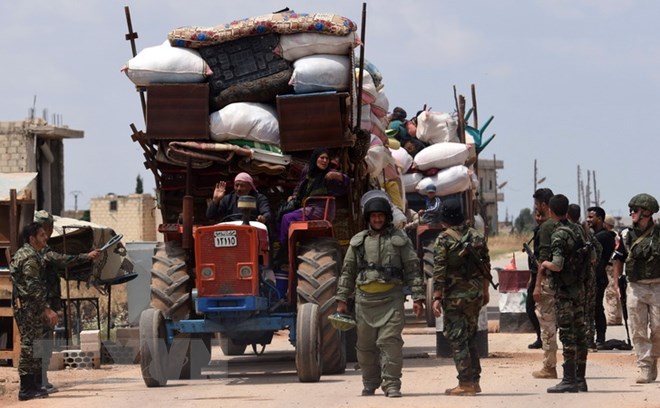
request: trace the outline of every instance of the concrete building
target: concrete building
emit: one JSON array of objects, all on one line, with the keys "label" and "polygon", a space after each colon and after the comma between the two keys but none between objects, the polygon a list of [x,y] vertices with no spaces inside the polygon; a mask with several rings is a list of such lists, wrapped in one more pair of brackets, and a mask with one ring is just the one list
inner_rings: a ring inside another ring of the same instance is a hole
[{"label": "concrete building", "polygon": [[498,192],[497,169],[503,169],[503,161],[494,159],[491,160],[480,158],[477,165],[478,171],[479,185],[478,198],[480,201],[487,228],[489,234],[498,234],[498,202],[504,201],[504,194]]},{"label": "concrete building", "polygon": [[61,214],[64,209],[65,190],[64,185],[64,139],[80,139],[84,137],[84,131],[71,129],[65,126],[57,126],[49,125],[44,119],[35,118],[22,121],[6,122],[0,122],[0,173],[37,173],[36,184],[30,186],[31,196],[36,202],[36,208],[46,210],[57,215]]},{"label": "concrete building", "polygon": [[103,225],[111,228],[119,234],[123,234],[123,242],[144,241],[154,241],[158,240],[157,228],[161,212],[157,210],[155,198],[149,194],[130,194],[126,196],[118,196],[114,194],[108,194],[108,195],[91,199],[90,208],[90,221],[93,223]]}]

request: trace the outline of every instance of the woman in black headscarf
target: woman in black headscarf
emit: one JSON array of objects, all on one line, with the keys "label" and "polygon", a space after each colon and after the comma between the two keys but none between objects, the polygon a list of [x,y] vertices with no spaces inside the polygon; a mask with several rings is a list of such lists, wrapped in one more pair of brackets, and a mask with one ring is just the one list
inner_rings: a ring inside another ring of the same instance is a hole
[{"label": "woman in black headscarf", "polygon": [[[302,206],[306,198],[313,196],[340,196],[346,193],[349,183],[349,177],[341,172],[330,169],[330,158],[328,148],[320,147],[314,150],[307,165],[302,173],[300,182],[296,187],[292,196],[287,199],[296,202],[298,207]],[[301,221],[305,210],[305,219],[322,219],[325,207],[325,200],[310,200],[307,207],[297,209],[282,216],[279,237],[281,249],[277,257],[280,264],[285,262],[289,225],[294,221]]]}]

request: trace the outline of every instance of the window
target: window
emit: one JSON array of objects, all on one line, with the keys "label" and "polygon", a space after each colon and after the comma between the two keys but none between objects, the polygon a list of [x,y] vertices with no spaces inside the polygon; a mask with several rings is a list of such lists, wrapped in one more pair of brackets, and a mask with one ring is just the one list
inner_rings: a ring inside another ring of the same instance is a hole
[{"label": "window", "polygon": [[109,202],[109,210],[112,211],[117,211],[117,201],[115,200],[113,200]]}]

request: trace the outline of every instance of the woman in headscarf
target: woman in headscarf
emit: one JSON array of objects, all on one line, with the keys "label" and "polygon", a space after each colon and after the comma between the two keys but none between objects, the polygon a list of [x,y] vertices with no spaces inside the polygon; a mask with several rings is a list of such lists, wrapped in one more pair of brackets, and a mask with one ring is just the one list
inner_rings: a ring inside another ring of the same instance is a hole
[{"label": "woman in headscarf", "polygon": [[[306,198],[313,196],[340,196],[346,193],[349,183],[349,177],[341,172],[330,169],[330,158],[328,149],[320,146],[312,152],[309,162],[303,170],[300,181],[294,190],[293,195],[288,198],[289,202],[293,200],[301,207]],[[287,263],[288,241],[288,232],[290,224],[294,221],[301,221],[305,210],[305,219],[322,219],[325,208],[325,200],[309,200],[307,207],[298,209],[283,215],[279,232],[280,249],[276,261],[278,265]]]}]

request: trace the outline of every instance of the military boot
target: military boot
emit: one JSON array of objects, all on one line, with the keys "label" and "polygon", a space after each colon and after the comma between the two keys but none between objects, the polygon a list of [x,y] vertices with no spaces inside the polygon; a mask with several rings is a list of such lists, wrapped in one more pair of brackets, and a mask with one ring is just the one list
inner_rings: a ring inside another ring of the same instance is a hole
[{"label": "military boot", "polygon": [[473,382],[476,394],[477,393],[481,393],[482,391],[482,390],[480,386],[480,382],[481,381],[477,380]]},{"label": "military boot", "polygon": [[578,363],[577,365],[576,376],[576,380],[579,393],[580,392],[588,392],[588,388],[585,376],[586,372],[586,363]]},{"label": "military boot", "polygon": [[635,382],[639,384],[650,383],[654,381],[653,376],[652,367],[646,366],[640,368],[640,374],[637,378]]},{"label": "military boot", "polygon": [[446,395],[461,396],[475,396],[477,391],[476,390],[475,383],[469,382],[465,382],[459,381],[459,384],[455,387],[450,389],[446,389],[445,392]]},{"label": "military boot", "polygon": [[48,397],[48,392],[44,389],[37,388],[37,384],[36,386],[33,375],[20,375],[20,387],[19,391],[18,396],[19,401],[24,401],[28,400]]},{"label": "military boot", "polygon": [[532,372],[532,376],[535,378],[546,379],[554,379],[558,378],[556,367],[549,367],[545,366],[540,370]]},{"label": "military boot", "polygon": [[563,364],[563,369],[564,373],[563,378],[561,382],[555,386],[547,389],[547,393],[563,393],[567,392],[572,393],[578,393],[578,386],[576,380],[576,366],[574,361],[568,361]]},{"label": "military boot", "polygon": [[47,376],[43,376],[39,374],[35,374],[34,377],[34,381],[37,389],[45,389],[49,395],[50,394],[55,393],[59,391],[59,389],[49,382]]}]

